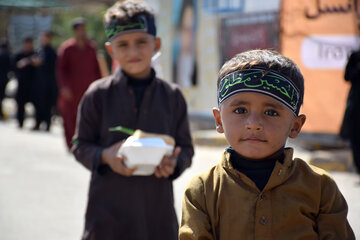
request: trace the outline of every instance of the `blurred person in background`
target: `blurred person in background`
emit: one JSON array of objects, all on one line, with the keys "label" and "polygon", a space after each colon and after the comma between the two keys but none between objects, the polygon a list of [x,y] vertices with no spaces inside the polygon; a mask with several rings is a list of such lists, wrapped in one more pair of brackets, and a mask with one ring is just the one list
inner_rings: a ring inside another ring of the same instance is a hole
[{"label": "blurred person in background", "polygon": [[351,87],[348,95],[347,102],[346,110],[344,116],[343,122],[341,127],[340,134],[341,137],[350,141],[351,149],[352,149],[353,159],[357,171],[360,175],[360,49],[351,54],[347,63],[345,71],[345,80],[351,82]]},{"label": "blurred person in background", "polygon": [[197,77],[196,54],[196,1],[190,0],[184,0],[181,7],[180,11],[180,15],[176,28],[175,39],[173,49],[173,53],[174,57],[173,62],[173,73],[174,81],[181,86],[187,88],[191,87],[197,84]]},{"label": "blurred person in background", "polygon": [[11,70],[11,60],[9,51],[8,47],[8,43],[7,40],[3,39],[0,43],[0,120],[1,120],[5,117],[3,111],[2,106],[2,102],[5,97],[5,89],[9,79],[8,75]]},{"label": "blurred person in background", "polygon": [[15,56],[14,60],[15,72],[18,83],[18,87],[16,96],[17,108],[17,118],[20,129],[21,127],[22,129],[25,116],[25,104],[29,102],[33,102],[32,92],[35,79],[36,69],[35,63],[34,61],[35,53],[33,49],[33,37],[26,37],[23,41],[23,49]]},{"label": "blurred person in background", "polygon": [[51,110],[56,106],[57,94],[57,87],[55,75],[55,67],[57,56],[56,52],[51,45],[52,36],[52,32],[46,31],[41,34],[40,39],[41,43],[41,47],[36,58],[34,60],[35,64],[37,67],[35,84],[34,93],[34,103],[36,110],[36,124],[32,130],[39,130],[42,123],[44,123],[44,129],[49,132],[51,124]]},{"label": "blurred person in background", "polygon": [[92,82],[101,77],[100,69],[98,64],[95,45],[87,38],[86,24],[84,18],[77,18],[72,21],[72,26],[74,37],[67,40],[59,46],[57,65],[57,77],[59,90],[58,103],[58,108],[63,119],[64,131],[67,144],[69,151],[72,145],[71,140],[74,134],[76,121],[77,109],[78,105],[83,94]]}]

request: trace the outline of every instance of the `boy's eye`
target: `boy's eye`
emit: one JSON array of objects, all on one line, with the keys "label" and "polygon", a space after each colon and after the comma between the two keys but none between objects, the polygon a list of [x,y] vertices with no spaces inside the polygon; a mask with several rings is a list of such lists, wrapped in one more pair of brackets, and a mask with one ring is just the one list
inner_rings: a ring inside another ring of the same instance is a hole
[{"label": "boy's eye", "polygon": [[236,108],[234,111],[234,113],[241,114],[243,114],[247,112],[248,111],[244,108]]},{"label": "boy's eye", "polygon": [[125,43],[122,43],[118,44],[118,47],[126,47],[128,45]]},{"label": "boy's eye", "polygon": [[274,116],[279,116],[279,115],[276,111],[272,110],[266,110],[265,113],[265,115]]}]

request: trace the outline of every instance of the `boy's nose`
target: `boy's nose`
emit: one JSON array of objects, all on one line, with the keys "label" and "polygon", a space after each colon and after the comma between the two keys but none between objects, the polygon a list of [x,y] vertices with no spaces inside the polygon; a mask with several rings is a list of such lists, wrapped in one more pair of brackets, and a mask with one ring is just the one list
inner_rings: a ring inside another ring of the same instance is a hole
[{"label": "boy's nose", "polygon": [[138,48],[135,46],[130,46],[129,49],[129,54],[132,55],[136,55],[138,52]]},{"label": "boy's nose", "polygon": [[263,129],[263,125],[260,117],[254,114],[255,115],[252,115],[247,118],[245,126],[247,130],[260,131],[264,130]]}]

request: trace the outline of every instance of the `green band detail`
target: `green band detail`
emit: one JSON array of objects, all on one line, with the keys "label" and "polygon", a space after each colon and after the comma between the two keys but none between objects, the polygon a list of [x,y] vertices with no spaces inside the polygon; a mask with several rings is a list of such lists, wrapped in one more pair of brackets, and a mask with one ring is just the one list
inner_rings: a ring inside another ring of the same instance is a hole
[{"label": "green band detail", "polygon": [[142,32],[147,33],[151,35],[156,36],[156,30],[155,21],[153,17],[142,14],[134,16],[132,18],[128,19],[125,21],[120,21],[116,18],[112,20],[106,25],[105,30],[106,37],[107,37],[109,41],[111,41],[119,35],[128,33],[137,32]]},{"label": "green band detail", "polygon": [[128,30],[132,30],[136,29],[141,30],[145,30],[146,28],[145,24],[142,22],[141,22],[140,18],[138,18],[138,22],[132,23],[126,24],[128,25],[117,25],[113,24],[112,26],[105,29],[105,32],[106,36],[108,39],[120,33]]},{"label": "green band detail", "polygon": [[299,110],[299,96],[298,91],[291,81],[290,81],[281,75],[275,72],[271,71],[267,71],[263,69],[246,69],[229,73],[225,77],[221,79],[219,87],[218,98],[219,105],[220,104],[229,97],[236,93],[244,91],[253,91],[263,93],[271,96],[281,101],[289,107],[295,112]]}]

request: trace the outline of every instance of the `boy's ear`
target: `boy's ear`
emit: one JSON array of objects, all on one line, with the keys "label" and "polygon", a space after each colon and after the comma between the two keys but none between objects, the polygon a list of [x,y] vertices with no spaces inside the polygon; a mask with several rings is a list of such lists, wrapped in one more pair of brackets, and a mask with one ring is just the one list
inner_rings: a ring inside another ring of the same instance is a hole
[{"label": "boy's ear", "polygon": [[297,116],[294,121],[291,129],[289,135],[290,138],[296,138],[300,132],[302,127],[304,124],[306,120],[306,116],[304,114],[300,114],[302,115]]},{"label": "boy's ear", "polygon": [[161,46],[161,39],[159,38],[155,38],[155,47],[154,51],[157,52],[160,50]]},{"label": "boy's ear", "polygon": [[110,56],[113,56],[113,50],[111,46],[111,43],[110,42],[106,42],[105,45],[105,47]]},{"label": "boy's ear", "polygon": [[223,124],[222,126],[222,121],[219,108],[214,107],[213,110],[214,120],[215,118],[216,131],[220,133],[224,133]]}]

